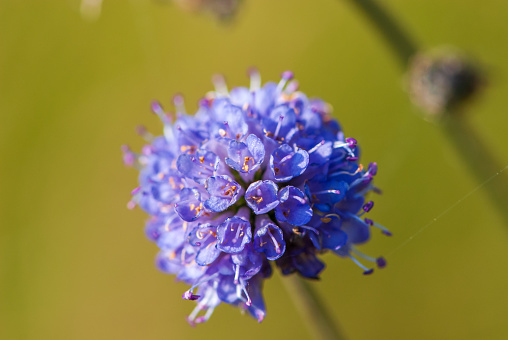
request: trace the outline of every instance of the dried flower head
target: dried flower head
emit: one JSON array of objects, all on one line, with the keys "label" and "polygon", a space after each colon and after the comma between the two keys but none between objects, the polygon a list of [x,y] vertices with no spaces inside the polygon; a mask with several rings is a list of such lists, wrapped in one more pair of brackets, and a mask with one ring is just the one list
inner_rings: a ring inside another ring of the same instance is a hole
[{"label": "dried flower head", "polygon": [[[170,0],[183,9],[187,11],[196,12],[208,12],[214,15],[217,19],[224,20],[228,20],[232,18],[235,14],[242,0]],[[168,2],[169,0],[157,0],[159,1]]]},{"label": "dried flower head", "polygon": [[373,258],[358,251],[354,246],[368,241],[372,227],[381,229],[384,234],[391,235],[384,227],[363,216],[373,208],[373,202],[365,199],[367,192],[378,190],[371,183],[378,170],[375,162],[365,167],[358,162],[359,153],[356,139],[345,137],[338,122],[330,117],[331,107],[320,99],[308,99],[304,93],[300,92],[291,72],[284,72],[279,83],[266,83],[262,88],[259,73],[252,69],[250,88],[238,87],[228,91],[223,77],[214,77],[215,91],[210,92],[199,102],[199,109],[194,116],[186,115],[182,97],[174,96],[176,114],[166,112],[159,103],[153,103],[152,108],[164,124],[164,135],[155,137],[141,127],[138,132],[149,142],[138,155],[124,145],[124,162],[140,170],[140,186],[133,191],[129,207],[139,206],[150,215],[145,234],[161,248],[157,258],[159,268],[192,286],[183,295],[184,299],[197,300],[197,305],[187,320],[192,324],[206,321],[222,301],[248,310],[260,322],[266,314],[262,293],[263,280],[270,277],[273,263],[286,275],[295,272],[306,278],[316,279],[325,266],[318,257],[327,250],[352,260],[368,275],[374,270],[361,264],[358,258],[375,263],[382,268],[386,264],[383,258]]},{"label": "dried flower head", "polygon": [[427,112],[427,118],[433,120],[440,118],[445,111],[455,109],[475,94],[482,83],[482,77],[478,69],[472,62],[457,51],[447,48],[442,48],[425,53],[419,54],[414,57],[411,63],[409,73],[409,89],[413,102]]}]

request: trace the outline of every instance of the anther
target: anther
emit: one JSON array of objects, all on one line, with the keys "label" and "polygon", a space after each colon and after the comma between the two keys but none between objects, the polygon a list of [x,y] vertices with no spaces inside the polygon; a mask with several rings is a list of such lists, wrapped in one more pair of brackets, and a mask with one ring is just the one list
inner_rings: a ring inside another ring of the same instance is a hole
[{"label": "anther", "polygon": [[346,142],[351,149],[354,149],[355,148],[357,144],[357,140],[351,137],[347,137],[349,138],[346,138]]},{"label": "anther", "polygon": [[354,254],[362,258],[363,259],[376,264],[377,265],[379,269],[381,269],[385,267],[387,263],[386,260],[382,257],[375,258],[365,254],[357,250],[356,248],[352,247],[351,250]]},{"label": "anther", "polygon": [[367,202],[363,207],[363,210],[364,212],[368,212],[373,208],[374,204],[374,202],[372,201]]},{"label": "anther", "polygon": [[373,162],[371,163],[369,163],[368,170],[367,172],[372,176],[375,176],[377,173],[377,168],[378,170],[377,163]]},{"label": "anther", "polygon": [[189,290],[183,293],[185,294],[182,295],[182,299],[189,300],[196,300],[201,296],[197,295],[195,295],[192,293],[193,292]]}]

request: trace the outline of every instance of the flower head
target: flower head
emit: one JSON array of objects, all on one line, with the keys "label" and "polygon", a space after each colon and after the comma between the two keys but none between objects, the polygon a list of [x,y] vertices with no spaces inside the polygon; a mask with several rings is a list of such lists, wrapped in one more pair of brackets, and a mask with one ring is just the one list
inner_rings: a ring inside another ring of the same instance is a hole
[{"label": "flower head", "polygon": [[449,48],[439,48],[426,53],[422,53],[415,56],[411,63],[409,73],[409,89],[413,102],[420,107],[426,112],[426,118],[433,121],[438,120],[448,110],[453,110],[460,106],[474,96],[482,86],[484,82],[483,76],[477,66],[468,58],[461,53]]},{"label": "flower head", "polygon": [[266,83],[262,88],[258,71],[251,71],[251,88],[238,87],[228,91],[222,78],[216,78],[216,90],[209,93],[201,100],[198,112],[194,116],[186,115],[181,96],[175,97],[176,113],[169,114],[156,102],[151,107],[164,124],[164,135],[155,137],[140,128],[140,133],[149,142],[138,155],[127,147],[123,147],[125,163],[140,170],[139,187],[135,189],[129,207],[137,204],[151,216],[146,227],[146,235],[161,248],[157,258],[158,267],[190,285],[190,289],[183,293],[183,299],[196,300],[197,306],[187,319],[192,325],[206,321],[221,302],[229,303],[249,311],[260,322],[266,314],[262,293],[263,280],[271,276],[272,265],[278,266],[283,274],[299,273],[302,277],[317,278],[325,266],[318,257],[323,253],[331,251],[356,263],[369,275],[373,269],[364,266],[358,258],[385,267],[384,258],[373,258],[358,251],[354,246],[368,241],[373,226],[390,235],[386,228],[363,216],[373,208],[373,202],[365,199],[367,193],[378,190],[371,184],[377,172],[376,162],[365,167],[358,163],[359,152],[355,138],[345,138],[339,124],[330,117],[330,106],[318,99],[308,99],[299,89],[290,72],[284,72],[279,83]]},{"label": "flower head", "polygon": [[[242,0],[171,0],[173,2],[180,7],[185,10],[193,12],[209,12],[214,15],[217,19],[222,20],[229,20],[233,16],[234,16]],[[166,2],[170,0],[159,0],[157,0]]]}]

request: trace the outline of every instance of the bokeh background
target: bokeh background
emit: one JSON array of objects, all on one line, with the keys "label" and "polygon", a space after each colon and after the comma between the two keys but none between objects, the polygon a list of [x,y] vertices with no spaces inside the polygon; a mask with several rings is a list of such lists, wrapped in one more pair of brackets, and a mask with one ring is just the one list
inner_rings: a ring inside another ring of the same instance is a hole
[{"label": "bokeh background", "polygon": [[[161,133],[160,122],[148,109],[153,98],[169,107],[173,93],[184,93],[189,112],[194,110],[198,99],[212,88],[210,77],[217,72],[224,73],[230,86],[247,85],[246,68],[256,65],[265,80],[277,80],[284,69],[294,71],[303,91],[331,103],[348,136],[354,136],[363,148],[362,162],[376,161],[381,168],[375,182],[384,190],[370,216],[392,229],[391,239],[376,232],[362,251],[375,256],[386,255],[389,266],[366,278],[352,262],[326,255],[327,268],[315,286],[349,339],[508,339],[506,320],[508,313],[508,228],[484,191],[501,179],[501,174],[471,193],[480,184],[472,176],[440,128],[424,121],[409,101],[403,85],[402,68],[381,37],[348,0],[245,0],[236,17],[227,24],[218,23],[211,15],[185,12],[173,4],[146,0],[104,1],[101,15],[96,21],[83,19],[79,11],[79,0],[0,0],[0,340],[129,339],[311,339],[278,274],[265,283],[268,317],[260,324],[226,304],[219,307],[209,322],[192,329],[184,320],[195,304],[181,299],[186,286],[157,271],[152,262],[157,250],[144,236],[145,213],[125,209],[131,189],[136,186],[137,172],[121,164],[120,144],[129,144],[137,151],[143,143],[133,130],[143,123],[154,133]],[[508,164],[507,104],[508,82],[508,2],[501,0],[412,0],[383,1],[425,48],[451,43],[475,57],[489,76],[489,88],[466,109],[467,118],[503,167]]]}]

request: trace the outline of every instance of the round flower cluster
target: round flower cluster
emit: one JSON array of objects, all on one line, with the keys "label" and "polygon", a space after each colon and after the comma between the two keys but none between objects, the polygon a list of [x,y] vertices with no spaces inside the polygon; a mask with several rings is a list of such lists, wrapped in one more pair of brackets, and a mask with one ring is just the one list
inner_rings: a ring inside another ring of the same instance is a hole
[{"label": "round flower cluster", "polygon": [[228,91],[223,78],[215,77],[215,91],[209,93],[200,101],[197,113],[192,116],[186,114],[181,95],[174,97],[177,114],[166,113],[158,102],[151,107],[164,123],[164,136],[154,137],[141,127],[138,132],[150,143],[138,155],[124,145],[124,162],[140,170],[140,186],[133,191],[129,207],[139,206],[151,215],[146,228],[147,237],[161,248],[157,258],[159,268],[192,286],[183,295],[184,299],[197,300],[197,306],[188,318],[190,324],[207,321],[216,306],[224,302],[246,309],[260,322],[266,314],[262,293],[262,282],[271,275],[272,264],[278,266],[284,275],[296,272],[307,278],[317,278],[325,266],[317,257],[328,250],[354,261],[368,274],[373,271],[358,262],[358,257],[384,267],[384,258],[373,258],[358,251],[354,246],[368,241],[372,227],[377,227],[387,235],[391,234],[384,227],[362,216],[373,208],[373,201],[366,202],[365,194],[376,189],[371,182],[378,169],[375,162],[365,167],[358,163],[357,140],[345,137],[338,122],[330,117],[331,106],[318,99],[309,99],[299,90],[291,72],[284,72],[279,84],[270,82],[262,86],[259,74],[253,69],[250,88],[239,87]]}]

